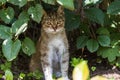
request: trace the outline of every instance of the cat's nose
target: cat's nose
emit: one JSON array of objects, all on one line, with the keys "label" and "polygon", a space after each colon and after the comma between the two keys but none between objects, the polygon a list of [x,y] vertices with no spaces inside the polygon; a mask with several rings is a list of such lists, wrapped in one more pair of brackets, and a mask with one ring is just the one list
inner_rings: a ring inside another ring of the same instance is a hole
[{"label": "cat's nose", "polygon": [[54,29],[55,32],[57,29],[57,27],[52,28]]}]

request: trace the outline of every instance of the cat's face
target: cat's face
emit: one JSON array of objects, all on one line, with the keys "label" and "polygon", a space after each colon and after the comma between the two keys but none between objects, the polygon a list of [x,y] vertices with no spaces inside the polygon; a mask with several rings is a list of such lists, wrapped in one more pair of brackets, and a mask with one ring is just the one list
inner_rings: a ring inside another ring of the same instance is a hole
[{"label": "cat's face", "polygon": [[44,31],[48,33],[56,33],[61,31],[64,30],[64,26],[65,22],[64,13],[61,9],[57,9],[59,10],[56,12],[49,13],[44,16],[42,22],[42,26]]}]

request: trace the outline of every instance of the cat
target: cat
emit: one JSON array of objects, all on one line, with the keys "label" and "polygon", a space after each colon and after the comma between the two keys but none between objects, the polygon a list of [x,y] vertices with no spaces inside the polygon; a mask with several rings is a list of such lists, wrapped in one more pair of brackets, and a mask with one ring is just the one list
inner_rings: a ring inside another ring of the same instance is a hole
[{"label": "cat", "polygon": [[53,76],[54,73],[55,75],[63,78],[63,80],[69,80],[68,75],[69,59],[69,47],[67,38],[64,26],[65,26],[65,20],[64,11],[63,7],[60,6],[57,11],[58,12],[51,12],[47,14],[46,12],[45,15],[44,15],[41,23],[42,25],[41,31],[41,35],[39,39],[37,44],[36,53],[34,54],[33,55],[31,59],[30,65],[29,68],[30,66],[30,71],[34,71],[38,69],[38,70],[42,70],[42,71],[44,74],[45,80],[53,80],[52,76]]}]

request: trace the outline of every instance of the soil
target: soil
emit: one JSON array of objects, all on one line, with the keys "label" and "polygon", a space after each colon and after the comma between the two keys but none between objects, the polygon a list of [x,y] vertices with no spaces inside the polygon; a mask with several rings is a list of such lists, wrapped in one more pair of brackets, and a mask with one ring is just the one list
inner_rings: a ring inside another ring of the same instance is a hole
[{"label": "soil", "polygon": [[[89,63],[88,62],[89,65],[91,77],[97,76],[97,75],[105,77],[110,80],[120,80],[120,72],[119,68],[118,68],[114,66],[110,65],[106,59],[102,59],[102,62],[100,63],[94,63],[97,61],[92,60],[94,61],[90,60],[88,61]],[[96,67],[95,71],[92,71],[91,67],[92,69],[92,66]],[[93,59],[97,60],[95,57]],[[98,56],[97,58],[99,58]],[[91,58],[90,57],[90,59],[91,59]]]},{"label": "soil", "polygon": [[[90,69],[90,73],[91,75],[89,76],[93,77],[98,75],[101,76],[105,77],[110,80],[120,80],[120,69],[112,65],[110,65],[107,59],[104,59],[100,57],[97,57],[97,54],[96,56],[94,52],[93,54],[89,54],[87,57],[88,61],[89,69]],[[95,67],[96,67],[95,71],[94,71],[90,68]],[[99,60],[97,64],[97,59],[101,59],[102,60],[100,63]],[[93,56],[90,58],[88,58],[89,56]]]},{"label": "soil", "polygon": [[93,72],[92,76],[98,75],[108,78],[106,79],[115,80],[120,80],[120,71],[117,69],[107,69],[109,70],[99,69],[99,68],[94,72]]}]

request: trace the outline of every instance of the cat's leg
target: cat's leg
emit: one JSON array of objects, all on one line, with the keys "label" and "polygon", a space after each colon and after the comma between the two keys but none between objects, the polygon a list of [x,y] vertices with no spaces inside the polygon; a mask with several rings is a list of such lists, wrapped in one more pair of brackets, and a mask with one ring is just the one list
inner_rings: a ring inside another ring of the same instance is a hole
[{"label": "cat's leg", "polygon": [[60,63],[59,58],[57,54],[55,54],[54,56],[53,54],[52,66],[53,70],[53,74],[54,74],[56,78],[60,78],[62,76],[60,67]]},{"label": "cat's leg", "polygon": [[45,53],[44,52],[41,56],[41,62],[43,73],[44,71],[45,80],[52,80],[52,59],[51,59],[49,54]]},{"label": "cat's leg", "polygon": [[33,54],[33,55],[30,62],[29,66],[29,70],[32,72],[36,71],[37,70],[41,70],[40,65],[40,61],[39,56],[40,58],[39,53],[37,53]]},{"label": "cat's leg", "polygon": [[61,68],[62,76],[64,79],[65,80],[69,80],[68,76],[68,72],[69,62],[69,53],[67,49],[65,52],[64,50],[62,56],[61,54],[61,59],[60,64],[61,62]]}]

